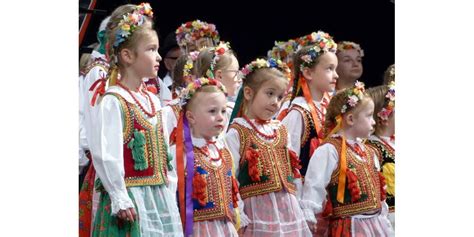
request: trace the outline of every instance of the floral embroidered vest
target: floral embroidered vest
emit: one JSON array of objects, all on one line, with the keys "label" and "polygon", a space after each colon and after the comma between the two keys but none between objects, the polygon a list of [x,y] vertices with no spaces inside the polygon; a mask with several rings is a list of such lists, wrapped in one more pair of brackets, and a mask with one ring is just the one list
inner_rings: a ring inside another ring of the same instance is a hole
[{"label": "floral embroidered vest", "polygon": [[[359,214],[374,212],[378,211],[381,207],[381,193],[379,172],[376,167],[373,158],[375,151],[366,146],[366,158],[362,161],[356,158],[354,152],[347,146],[347,161],[346,182],[344,196],[344,203],[342,204],[337,201],[337,193],[340,164],[339,162],[336,170],[332,173],[330,181],[326,189],[332,206],[332,218],[352,216]],[[335,146],[336,150],[340,153],[342,140],[340,137],[333,137],[328,139],[325,143],[329,143]],[[356,201],[351,193],[355,189],[361,192]]]},{"label": "floral embroidered vest", "polygon": [[381,166],[382,174],[385,178],[387,183],[387,196],[386,201],[389,207],[390,212],[395,210],[395,150],[391,147],[386,145],[382,142],[375,140],[368,140],[368,145],[375,149],[377,152]]},{"label": "floral embroidered vest", "polygon": [[103,71],[107,72],[109,68],[109,64],[103,59],[99,57],[97,58],[95,58],[93,62],[88,65],[87,66],[83,71],[80,71],[80,75],[84,75],[84,76],[88,74],[94,67],[100,67]]},{"label": "floral embroidered vest", "polygon": [[[289,151],[287,147],[288,144],[287,139],[288,135],[285,126],[281,126],[276,130],[277,136],[270,142],[265,141],[257,135],[255,131],[242,125],[234,122],[230,127],[236,129],[240,137],[240,148],[239,152],[241,156],[239,164],[239,173],[237,178],[240,185],[239,190],[242,200],[250,197],[279,191],[284,188],[288,193],[296,194],[296,187],[293,182],[294,178],[291,163]],[[256,175],[251,175],[254,171]]]},{"label": "floral embroidered vest", "polygon": [[139,186],[158,185],[167,184],[167,170],[172,168],[170,162],[172,158],[168,153],[167,145],[164,140],[161,113],[156,114],[157,122],[154,126],[146,120],[141,113],[137,105],[128,102],[119,94],[110,92],[106,94],[114,95],[119,100],[122,113],[124,145],[123,143],[125,178],[125,183],[127,187]]},{"label": "floral embroidered vest", "polygon": [[[222,157],[221,164],[219,167],[212,165],[210,161],[205,160],[205,155],[198,148],[194,147],[195,171],[195,176],[193,179],[193,189],[194,221],[205,221],[219,219],[227,219],[230,221],[234,221],[234,206],[233,197],[236,198],[233,187],[234,182],[232,172],[232,157],[227,149],[220,149],[221,159]],[[196,191],[202,188],[201,195],[202,196],[196,195]],[[200,176],[199,179],[203,181],[196,182],[196,176]]]}]

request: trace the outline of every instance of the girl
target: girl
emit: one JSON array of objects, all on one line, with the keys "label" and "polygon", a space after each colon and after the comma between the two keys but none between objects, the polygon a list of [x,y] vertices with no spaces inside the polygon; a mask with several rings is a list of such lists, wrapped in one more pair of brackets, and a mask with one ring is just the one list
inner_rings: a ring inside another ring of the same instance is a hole
[{"label": "girl", "polygon": [[382,167],[382,172],[387,184],[387,199],[386,201],[389,207],[389,212],[388,216],[394,228],[395,216],[395,83],[393,80],[388,86],[384,85],[368,89],[367,91],[373,100],[375,105],[374,114],[374,119],[376,122],[374,134],[369,137],[368,144],[376,150]]},{"label": "girl", "polygon": [[[239,116],[231,124],[226,137],[227,142],[234,158],[240,194],[244,201],[238,205],[243,212],[241,216],[242,226],[240,232],[245,236],[311,236],[295,195],[296,187],[295,183],[299,181],[299,161],[294,152],[288,149],[289,139],[287,129],[277,120],[271,120],[278,111],[285,96],[289,78],[289,69],[282,61],[258,59],[245,66],[242,71],[245,76],[243,87],[240,91],[233,114]],[[239,105],[243,98],[243,104]]]},{"label": "girl", "polygon": [[388,85],[391,83],[389,82],[395,81],[395,64],[393,64],[389,66],[384,73],[384,78],[383,85]]},{"label": "girl", "polygon": [[181,55],[176,61],[176,64],[172,72],[173,80],[171,87],[172,97],[173,100],[180,99],[183,89],[186,88],[187,84],[193,81],[194,74],[194,64],[197,59],[199,52],[197,51],[193,51],[189,53]]},{"label": "girl", "polygon": [[[174,191],[168,187],[168,177],[172,175],[173,167],[167,145],[167,135],[163,133],[162,124],[164,122],[161,115],[158,111],[160,102],[149,92],[145,90],[143,79],[157,76],[157,72],[161,58],[158,52],[159,44],[157,34],[152,27],[152,19],[153,13],[149,4],[142,4],[138,6],[132,5],[126,14],[117,19],[110,19],[114,26],[108,34],[109,44],[107,51],[110,60],[109,79],[109,87],[100,102],[98,116],[97,139],[92,145],[93,161],[98,177],[98,188],[101,192],[99,205],[94,223],[93,236],[182,236],[182,229]],[[119,73],[120,81],[116,80]]]},{"label": "girl", "polygon": [[206,47],[211,47],[216,46],[219,42],[220,37],[215,25],[210,23],[205,22],[198,20],[183,23],[176,31],[176,40],[181,49],[184,53],[188,53],[192,51],[199,50]]},{"label": "girl", "polygon": [[353,42],[347,41],[342,41],[337,43],[337,56],[339,63],[337,69],[336,69],[339,76],[336,87],[336,91],[350,87],[354,84],[356,80],[359,80],[363,72],[362,57],[364,57],[364,52],[359,44]]},{"label": "girl", "polygon": [[375,152],[367,147],[361,140],[367,138],[371,132],[375,123],[373,119],[374,103],[370,97],[364,92],[364,85],[357,81],[355,86],[338,92],[330,101],[324,127],[326,138],[324,142],[313,154],[306,175],[301,203],[306,219],[314,232],[315,214],[322,214],[329,222],[328,236],[388,236],[392,234],[391,226],[387,219],[385,198],[384,181],[379,171],[379,163]]},{"label": "girl", "polygon": [[218,135],[222,132],[227,122],[226,115],[226,94],[225,89],[221,83],[215,79],[199,78],[188,85],[184,92],[181,100],[182,114],[178,123],[178,131],[176,145],[176,153],[178,173],[179,201],[182,219],[185,224],[185,236],[239,236],[232,222],[237,222],[237,215],[234,210],[237,206],[238,187],[234,178],[232,157],[225,145],[224,139],[219,139]]},{"label": "girl", "polygon": [[[313,152],[322,141],[322,127],[326,110],[327,103],[329,102],[329,92],[333,91],[338,76],[336,69],[338,62],[336,55],[336,45],[330,36],[320,30],[314,38],[314,45],[301,48],[294,56],[294,60],[293,77],[294,77],[293,92],[290,102],[288,113],[281,122],[289,129],[291,139],[290,148],[295,151],[302,162],[301,174],[304,180],[310,158]],[[297,196],[300,197],[301,191],[300,189]],[[282,113],[279,118],[283,117],[285,112]]]}]

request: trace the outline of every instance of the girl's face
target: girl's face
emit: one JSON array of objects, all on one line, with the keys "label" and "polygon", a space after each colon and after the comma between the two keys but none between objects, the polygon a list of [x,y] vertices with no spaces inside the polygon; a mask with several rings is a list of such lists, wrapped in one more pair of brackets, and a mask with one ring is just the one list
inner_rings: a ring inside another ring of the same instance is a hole
[{"label": "girl's face", "polygon": [[309,76],[309,83],[308,81],[310,87],[315,89],[321,93],[327,92],[331,92],[335,90],[335,86],[338,78],[338,74],[336,71],[338,64],[338,60],[336,55],[332,52],[328,52],[320,56],[319,61],[316,65],[312,68],[308,70]]},{"label": "girl's face", "polygon": [[226,115],[226,98],[224,93],[220,92],[198,92],[195,96],[196,96],[195,100],[191,109],[186,112],[186,115],[193,130],[193,135],[209,140],[213,137],[217,136],[223,131],[225,123],[227,123],[225,113]]},{"label": "girl's face", "polygon": [[353,114],[353,129],[355,137],[358,137],[364,139],[369,137],[373,130],[373,126],[375,125],[375,122],[373,118],[374,108],[374,104],[372,100],[368,100],[365,104],[362,104],[364,107],[360,109],[360,110]]},{"label": "girl's face", "polygon": [[362,59],[362,58],[359,53],[356,49],[352,49],[348,50],[345,50],[338,53],[337,56],[339,63],[336,70],[342,80],[346,80],[351,82],[351,83],[360,78],[363,72]]},{"label": "girl's face", "polygon": [[282,78],[273,78],[263,83],[259,89],[256,94],[250,87],[246,86],[244,90],[245,98],[249,105],[248,108],[248,116],[251,118],[257,118],[263,120],[268,120],[272,119],[274,115],[278,112],[286,95],[286,89],[289,83]]},{"label": "girl's face", "polygon": [[221,75],[216,77],[218,78],[225,87],[229,96],[235,96],[242,82],[240,73],[239,68],[239,64],[235,56],[231,54],[231,64],[226,68],[221,70]]},{"label": "girl's face", "polygon": [[159,63],[162,59],[158,52],[159,44],[158,38],[156,33],[150,33],[145,37],[141,40],[139,42],[135,50],[136,54],[135,60],[133,61],[132,66],[139,78],[153,78],[158,76],[158,71],[160,63]]}]

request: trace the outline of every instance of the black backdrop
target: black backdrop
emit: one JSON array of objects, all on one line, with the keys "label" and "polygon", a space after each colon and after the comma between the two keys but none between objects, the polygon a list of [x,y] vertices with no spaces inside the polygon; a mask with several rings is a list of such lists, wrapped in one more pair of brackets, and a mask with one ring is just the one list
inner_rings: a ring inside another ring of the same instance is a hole
[{"label": "black backdrop", "polygon": [[[240,65],[242,66],[259,56],[265,56],[268,50],[272,48],[275,40],[282,41],[308,34],[314,31],[322,30],[333,36],[336,41],[347,40],[359,43],[366,53],[363,60],[364,72],[361,79],[369,86],[381,84],[384,70],[394,62],[395,36],[395,10],[394,3],[388,0],[365,1],[361,0],[344,1],[340,0],[324,1],[313,0],[297,1],[256,1],[242,0],[238,1],[210,0],[193,1],[149,0],[154,11],[157,29],[162,43],[165,36],[185,22],[198,19],[216,24],[222,40],[229,41],[233,49],[237,52]],[[106,16],[95,13],[92,17],[83,42],[81,48],[95,42],[95,36],[101,20]],[[117,6],[127,3],[139,4],[143,1],[110,0],[97,0],[96,9],[105,10],[109,15]]]}]

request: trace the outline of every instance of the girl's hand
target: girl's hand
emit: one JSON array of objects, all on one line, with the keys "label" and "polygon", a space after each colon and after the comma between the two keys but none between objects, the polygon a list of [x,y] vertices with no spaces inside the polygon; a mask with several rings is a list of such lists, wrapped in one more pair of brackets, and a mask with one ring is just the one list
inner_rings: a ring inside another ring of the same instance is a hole
[{"label": "girl's hand", "polygon": [[129,221],[133,222],[137,219],[137,215],[133,207],[131,208],[120,210],[119,211],[117,215],[120,219]]},{"label": "girl's hand", "polygon": [[244,228],[240,228],[238,231],[238,235],[240,236],[244,236],[243,235],[247,227],[242,227]]}]

